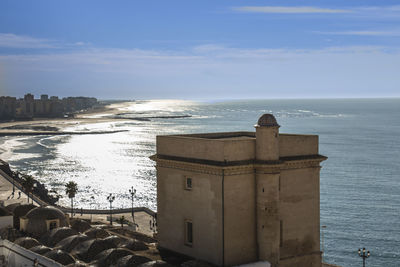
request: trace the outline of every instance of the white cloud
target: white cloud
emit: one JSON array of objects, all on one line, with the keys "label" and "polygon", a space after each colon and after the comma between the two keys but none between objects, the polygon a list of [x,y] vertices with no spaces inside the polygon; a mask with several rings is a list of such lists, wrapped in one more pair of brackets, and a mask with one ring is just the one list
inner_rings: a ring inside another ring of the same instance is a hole
[{"label": "white cloud", "polygon": [[378,37],[387,36],[391,36],[395,37],[396,36],[400,36],[400,31],[397,30],[393,31],[385,31],[367,30],[361,30],[357,31],[348,31],[328,32],[322,32],[316,31],[314,32],[319,34],[334,35],[345,35],[364,36],[380,36]]},{"label": "white cloud", "polygon": [[17,35],[9,33],[0,33],[0,47],[17,48],[36,48],[34,49],[41,48],[54,48],[57,46],[51,40],[45,39],[34,38],[27,36]]},{"label": "white cloud", "polygon": [[244,6],[240,7],[233,7],[232,9],[235,11],[241,12],[256,13],[271,13],[290,14],[294,14],[317,13],[348,13],[352,12],[351,10],[339,9],[323,8],[307,6]]},{"label": "white cloud", "polygon": [[370,6],[356,8],[359,10],[368,11],[381,11],[396,12],[400,12],[400,5],[396,5],[392,6]]},{"label": "white cloud", "polygon": [[284,96],[319,97],[330,96],[326,93],[344,96],[349,94],[360,95],[368,90],[384,95],[395,94],[400,80],[397,71],[400,67],[400,49],[373,46],[329,47],[321,49],[241,49],[212,44],[179,51],[173,51],[130,49],[84,49],[67,52],[58,50],[45,54],[0,55],[0,66],[3,66],[4,86],[12,91],[21,90],[21,95],[25,89],[34,87],[54,89],[54,94],[64,93],[77,94],[83,90],[86,94],[107,97],[123,97],[152,98],[172,97],[187,98],[204,96],[227,97],[231,96],[252,97],[280,97]]}]

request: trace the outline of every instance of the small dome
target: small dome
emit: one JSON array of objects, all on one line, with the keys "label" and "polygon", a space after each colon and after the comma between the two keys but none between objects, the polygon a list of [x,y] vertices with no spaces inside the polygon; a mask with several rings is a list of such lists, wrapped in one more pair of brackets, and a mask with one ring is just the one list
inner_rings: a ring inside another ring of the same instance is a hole
[{"label": "small dome", "polygon": [[31,248],[32,247],[40,245],[39,241],[36,240],[36,239],[29,237],[21,237],[14,241],[14,243],[18,245],[27,249]]},{"label": "small dome", "polygon": [[11,212],[6,209],[7,208],[0,207],[0,216],[8,216],[12,215]]},{"label": "small dome", "polygon": [[45,206],[47,207],[38,207],[31,210],[26,214],[26,218],[31,219],[42,219],[46,220],[61,219],[65,219],[66,216],[65,215],[62,211],[54,207],[50,206]]},{"label": "small dome", "polygon": [[259,119],[256,126],[261,127],[278,127],[280,126],[277,122],[275,117],[271,114],[263,114]]},{"label": "small dome", "polygon": [[8,211],[13,212],[15,208],[21,205],[22,204],[18,202],[16,203],[15,203],[8,205],[5,207]]},{"label": "small dome", "polygon": [[113,248],[117,248],[111,240],[97,239],[91,239],[93,240],[88,240],[79,244],[73,249],[71,253],[76,257],[81,260],[88,262],[92,261],[95,257],[97,255],[101,252],[108,249]]},{"label": "small dome", "polygon": [[89,237],[83,234],[77,234],[79,235],[68,236],[70,237],[65,238],[58,243],[57,242],[56,247],[67,252],[71,252],[77,245],[90,239]]},{"label": "small dome", "polygon": [[98,227],[93,227],[95,228],[91,228],[85,231],[84,234],[85,234],[91,238],[105,238],[111,235],[107,232],[107,231],[103,229]]},{"label": "small dome", "polygon": [[50,246],[52,247],[62,240],[70,236],[72,236],[78,234],[77,231],[71,228],[67,227],[60,227],[51,230],[47,232],[43,235],[42,236],[40,240],[44,245]]},{"label": "small dome", "polygon": [[29,211],[37,207],[38,206],[36,206],[32,204],[21,204],[23,205],[18,205],[18,206],[14,208],[13,213],[14,214],[13,223],[14,228],[19,229],[20,227],[20,217],[22,217],[26,215]]},{"label": "small dome", "polygon": [[64,265],[72,264],[75,263],[75,259],[68,253],[61,250],[52,250],[44,254],[44,256]]},{"label": "small dome", "polygon": [[[107,266],[111,266],[116,264],[118,260],[122,258],[133,254],[130,250],[122,248],[112,248],[107,250],[103,251],[96,255],[95,260],[97,260],[97,264],[99,267],[102,266],[106,267]],[[119,266],[121,265],[116,265]],[[133,266],[135,265],[130,265]]]},{"label": "small dome", "polygon": [[[142,267],[170,267],[174,266],[162,260],[157,260],[155,261],[151,261],[141,264]],[[129,266],[131,266],[130,264]]]},{"label": "small dome", "polygon": [[49,220],[58,220],[57,227],[61,227],[68,226],[68,221],[67,223],[66,215],[60,210],[54,207],[48,206],[44,207],[37,207],[29,211],[25,216],[28,221],[26,228],[26,232],[36,237],[40,237],[48,231],[48,224],[47,226]]},{"label": "small dome", "polygon": [[52,250],[52,249],[46,246],[42,245],[38,245],[38,246],[31,247],[30,249],[31,251],[36,253],[42,255]]},{"label": "small dome", "polygon": [[[151,259],[144,256],[136,255],[128,255],[121,258],[116,262],[115,266],[123,267],[136,266],[162,266],[164,265],[159,265],[153,264],[147,265],[145,264],[152,263],[153,263]],[[166,267],[170,267],[172,265],[166,265]]]},{"label": "small dome", "polygon": [[121,245],[121,247],[129,249],[133,251],[138,251],[147,250],[149,249],[147,245],[143,242],[135,239],[130,239],[126,241]]},{"label": "small dome", "polygon": [[77,231],[82,233],[91,228],[91,224],[86,221],[85,220],[72,218],[70,221],[71,228]]}]

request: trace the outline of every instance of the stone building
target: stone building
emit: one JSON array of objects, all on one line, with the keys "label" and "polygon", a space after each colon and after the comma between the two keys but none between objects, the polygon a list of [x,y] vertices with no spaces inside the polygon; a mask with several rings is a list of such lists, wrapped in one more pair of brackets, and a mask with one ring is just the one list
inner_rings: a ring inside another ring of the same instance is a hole
[{"label": "stone building", "polygon": [[32,209],[24,216],[20,218],[20,230],[29,234],[35,237],[40,237],[47,232],[55,228],[61,227],[68,226],[68,220],[66,216],[63,212],[56,208],[51,206],[44,207],[37,207]]},{"label": "stone building", "polygon": [[236,132],[157,136],[157,154],[151,158],[156,161],[157,174],[158,236],[160,247],[207,261],[220,266],[228,266],[260,261],[269,261],[271,266],[290,267],[321,267],[320,236],[320,198],[319,185],[320,163],[327,158],[318,153],[318,135],[280,134],[278,124],[273,115],[265,114],[259,118],[255,132]]}]

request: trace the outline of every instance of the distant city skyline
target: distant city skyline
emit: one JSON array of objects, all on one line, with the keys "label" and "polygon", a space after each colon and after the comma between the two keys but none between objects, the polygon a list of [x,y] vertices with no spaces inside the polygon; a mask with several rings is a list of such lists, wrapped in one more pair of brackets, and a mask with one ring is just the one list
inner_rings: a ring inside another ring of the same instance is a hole
[{"label": "distant city skyline", "polygon": [[254,0],[220,1],[93,1],[16,1],[6,0],[0,2],[0,94],[21,97],[26,93],[55,95],[60,97],[73,96],[92,96],[102,99],[189,99],[200,100],[219,99],[290,98],[329,98],[400,97],[400,2],[391,0],[383,1],[364,0],[312,1],[258,1]]}]

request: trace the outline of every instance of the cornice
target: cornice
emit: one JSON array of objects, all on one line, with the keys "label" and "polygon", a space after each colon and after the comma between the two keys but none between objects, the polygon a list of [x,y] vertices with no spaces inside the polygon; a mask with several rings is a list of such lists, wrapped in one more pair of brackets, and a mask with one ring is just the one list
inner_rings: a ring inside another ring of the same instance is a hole
[{"label": "cornice", "polygon": [[247,161],[239,165],[236,161],[234,165],[229,165],[229,162],[224,162],[218,166],[214,164],[209,164],[209,162],[203,163],[199,160],[192,162],[188,159],[184,161],[174,158],[169,158],[165,156],[160,157],[156,155],[149,157],[157,163],[157,167],[177,169],[193,172],[202,173],[213,175],[221,176],[222,174],[227,175],[237,175],[255,173],[279,173],[284,170],[307,168],[320,168],[320,162],[326,159],[326,157],[319,155],[314,155],[307,158],[306,157],[290,158],[283,159],[279,161],[264,163],[255,161],[251,162]]}]

